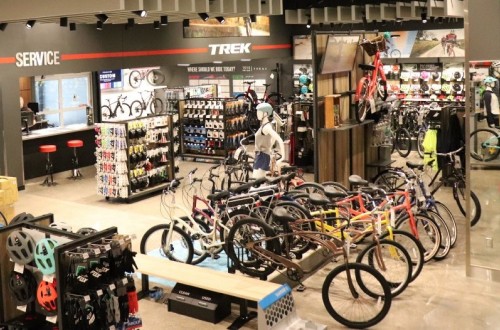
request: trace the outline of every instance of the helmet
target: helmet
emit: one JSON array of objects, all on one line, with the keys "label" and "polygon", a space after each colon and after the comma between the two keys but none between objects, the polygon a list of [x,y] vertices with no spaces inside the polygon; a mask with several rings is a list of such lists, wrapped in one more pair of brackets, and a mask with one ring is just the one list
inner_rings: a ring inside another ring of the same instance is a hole
[{"label": "helmet", "polygon": [[299,83],[304,85],[308,83],[309,77],[307,75],[303,74],[299,76]]},{"label": "helmet", "polygon": [[54,222],[50,224],[49,227],[64,231],[71,232],[72,232],[72,227],[66,223],[64,222]]},{"label": "helmet", "polygon": [[12,225],[16,224],[20,222],[28,221],[34,218],[34,217],[32,214],[24,212],[21,213],[13,217],[9,224]]},{"label": "helmet", "polygon": [[257,105],[256,109],[257,111],[261,111],[265,113],[269,116],[271,116],[273,113],[273,109],[272,105],[269,104],[264,102]]},{"label": "helmet", "polygon": [[48,312],[53,312],[57,311],[57,297],[58,295],[56,289],[56,281],[56,280],[52,283],[45,281],[41,281],[38,286],[37,291],[37,300],[38,304],[42,307],[42,309]]},{"label": "helmet", "polygon": [[9,280],[9,289],[16,302],[16,306],[21,306],[26,305],[31,302],[35,300],[35,293],[37,284],[36,280],[34,276],[29,270],[25,268],[23,274],[18,273],[14,271],[11,272]]},{"label": "helmet", "polygon": [[6,246],[9,256],[15,263],[24,265],[29,263],[33,260],[35,249],[36,244],[34,240],[30,235],[25,232],[18,230],[14,230],[8,237]]},{"label": "helmet", "polygon": [[300,89],[301,94],[305,94],[308,93],[309,90],[307,86],[302,86]]},{"label": "helmet", "polygon": [[490,76],[488,76],[484,78],[483,81],[484,84],[495,83],[498,79],[494,77]]},{"label": "helmet", "polygon": [[76,233],[83,236],[88,236],[97,232],[97,230],[93,228],[87,227],[82,227],[84,228],[80,228]]},{"label": "helmet", "polygon": [[390,39],[391,37],[391,33],[389,32],[384,32],[383,37],[386,39]]},{"label": "helmet", "polygon": [[36,246],[35,255],[35,262],[37,266],[44,275],[47,275],[55,273],[55,247],[59,245],[54,239],[46,238],[39,241]]}]

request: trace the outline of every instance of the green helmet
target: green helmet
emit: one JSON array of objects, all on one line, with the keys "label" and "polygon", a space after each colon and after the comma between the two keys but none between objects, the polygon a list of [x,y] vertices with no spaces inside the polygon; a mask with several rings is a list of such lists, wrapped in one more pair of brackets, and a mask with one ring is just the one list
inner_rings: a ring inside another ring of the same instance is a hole
[{"label": "green helmet", "polygon": [[484,84],[493,83],[495,83],[498,79],[491,76],[488,76],[484,78],[483,81]]},{"label": "green helmet", "polygon": [[384,32],[383,37],[386,39],[390,39],[392,37],[390,32]]},{"label": "green helmet", "polygon": [[273,113],[273,108],[271,104],[267,103],[264,102],[257,105],[256,109],[257,111],[261,111],[265,113],[269,116],[271,116]]}]

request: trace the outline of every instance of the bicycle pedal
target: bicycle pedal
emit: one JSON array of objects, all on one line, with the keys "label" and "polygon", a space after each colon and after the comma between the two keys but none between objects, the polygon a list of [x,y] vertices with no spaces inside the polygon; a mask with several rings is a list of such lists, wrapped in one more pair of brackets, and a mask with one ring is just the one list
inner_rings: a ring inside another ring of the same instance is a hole
[{"label": "bicycle pedal", "polygon": [[210,257],[214,260],[218,260],[220,257],[220,255],[216,254],[215,254]]},{"label": "bicycle pedal", "polygon": [[306,290],[306,287],[303,285],[301,284],[297,286],[296,291],[301,292],[302,292]]}]

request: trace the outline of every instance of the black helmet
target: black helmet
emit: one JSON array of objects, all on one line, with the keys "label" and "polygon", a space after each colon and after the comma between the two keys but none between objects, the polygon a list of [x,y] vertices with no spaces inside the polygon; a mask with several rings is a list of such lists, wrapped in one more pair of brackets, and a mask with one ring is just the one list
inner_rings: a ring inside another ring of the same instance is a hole
[{"label": "black helmet", "polygon": [[88,236],[93,234],[97,232],[97,230],[93,228],[87,227],[82,227],[84,228],[80,228],[76,233],[83,236]]},{"label": "black helmet", "polygon": [[6,248],[9,256],[15,263],[25,265],[29,263],[33,260],[36,244],[33,238],[27,233],[20,230],[15,230],[10,233],[7,239]]},{"label": "black helmet", "polygon": [[21,213],[13,217],[9,224],[9,225],[13,225],[18,223],[28,221],[34,218],[34,217],[32,214],[24,212]]},{"label": "black helmet", "polygon": [[14,271],[11,272],[9,282],[9,289],[15,301],[17,306],[22,306],[34,301],[36,292],[37,285],[36,280],[34,276],[29,270],[25,268],[23,274],[18,273]]}]

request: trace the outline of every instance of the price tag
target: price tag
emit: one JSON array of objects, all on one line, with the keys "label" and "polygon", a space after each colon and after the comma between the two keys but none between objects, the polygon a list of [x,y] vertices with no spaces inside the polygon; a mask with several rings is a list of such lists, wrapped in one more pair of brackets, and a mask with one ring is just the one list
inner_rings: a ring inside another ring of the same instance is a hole
[{"label": "price tag", "polygon": [[82,258],[85,260],[89,258],[89,254],[86,252],[82,254]]},{"label": "price tag", "polygon": [[14,271],[21,274],[25,273],[24,272],[24,265],[16,263],[15,262]]},{"label": "price tag", "polygon": [[109,328],[109,330],[116,330],[116,327],[113,325],[112,324]]},{"label": "price tag", "polygon": [[43,281],[50,282],[48,283],[53,283],[54,278],[54,274],[51,274],[47,275],[43,275]]},{"label": "price tag", "polygon": [[123,278],[122,281],[123,284],[126,285],[128,284],[128,279],[127,278]]},{"label": "price tag", "polygon": [[90,296],[89,295],[85,295],[84,297],[84,301],[86,302],[90,301]]},{"label": "price tag", "polygon": [[101,251],[100,248],[95,248],[94,251],[95,254],[98,255],[102,252]]},{"label": "price tag", "polygon": [[116,288],[115,284],[110,284],[109,287],[110,290],[115,290]]},{"label": "price tag", "polygon": [[108,244],[107,246],[106,244],[104,248],[106,252],[110,250],[111,250],[111,246]]},{"label": "price tag", "polygon": [[102,296],[103,295],[103,291],[100,289],[96,291],[96,292],[98,296]]},{"label": "price tag", "polygon": [[57,322],[57,315],[53,316],[48,316],[46,317],[46,321],[52,323],[52,324],[56,324]]},{"label": "price tag", "polygon": [[17,309],[23,312],[26,312],[27,308],[27,305],[23,305],[21,306],[17,306]]},{"label": "price tag", "polygon": [[399,115],[398,118],[398,122],[401,126],[403,123],[403,116]]}]

